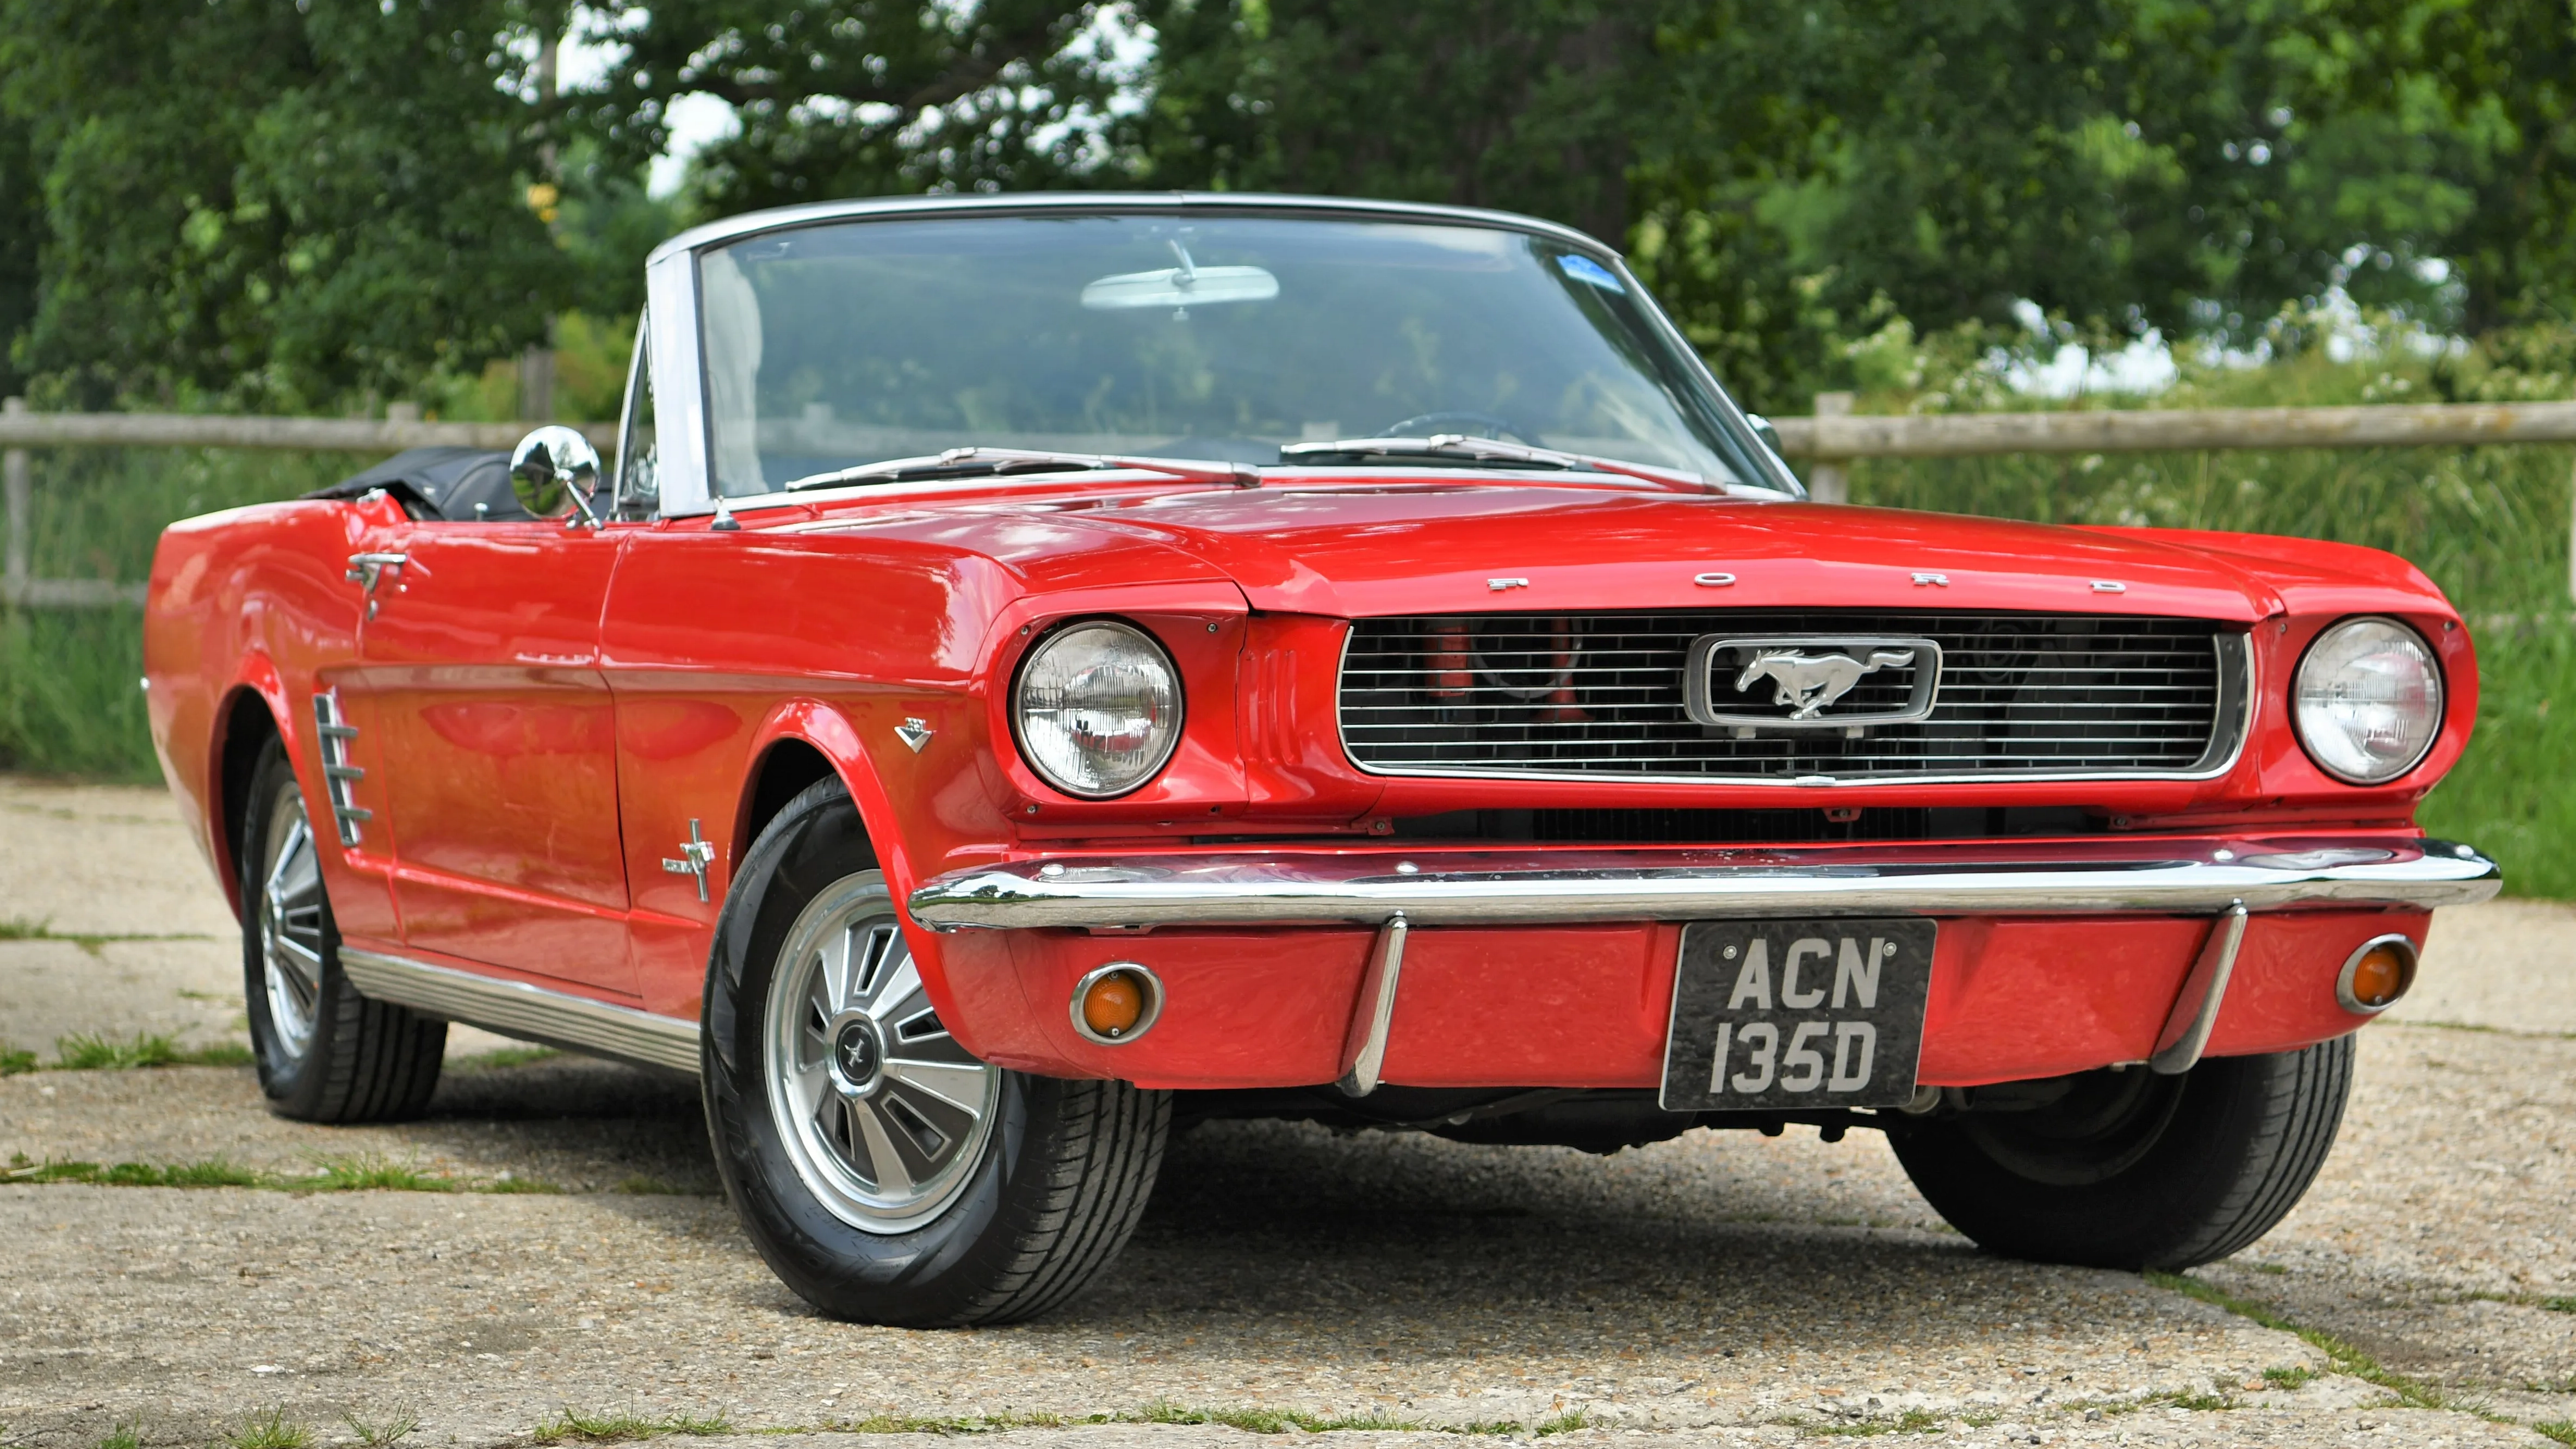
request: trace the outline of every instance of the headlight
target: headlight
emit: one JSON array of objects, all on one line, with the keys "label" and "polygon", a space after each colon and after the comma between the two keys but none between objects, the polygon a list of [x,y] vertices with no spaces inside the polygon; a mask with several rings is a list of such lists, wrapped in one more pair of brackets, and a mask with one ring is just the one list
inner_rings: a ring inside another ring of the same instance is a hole
[{"label": "headlight", "polygon": [[1095,620],[1064,628],[1036,646],[1021,668],[1014,706],[1015,730],[1025,758],[1055,788],[1077,796],[1103,798],[1128,793],[1161,770],[1179,741],[1184,700],[1175,668],[1153,640],[1131,625]]},{"label": "headlight", "polygon": [[2443,711],[2443,681],[2431,648],[2415,630],[2393,619],[2366,617],[2344,621],[2326,630],[2308,649],[2295,677],[2294,716],[2298,736],[2316,765],[2342,781],[2364,785],[2386,783],[2406,773],[2424,758],[2440,729]]}]

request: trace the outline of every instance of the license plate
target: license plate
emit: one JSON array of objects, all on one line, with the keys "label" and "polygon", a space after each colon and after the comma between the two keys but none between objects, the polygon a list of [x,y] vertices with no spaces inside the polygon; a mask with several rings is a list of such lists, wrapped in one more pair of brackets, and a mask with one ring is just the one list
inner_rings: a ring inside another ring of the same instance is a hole
[{"label": "license plate", "polygon": [[1683,928],[1660,1100],[1668,1111],[1902,1106],[1913,1097],[1937,926],[1926,918],[1695,922]]}]

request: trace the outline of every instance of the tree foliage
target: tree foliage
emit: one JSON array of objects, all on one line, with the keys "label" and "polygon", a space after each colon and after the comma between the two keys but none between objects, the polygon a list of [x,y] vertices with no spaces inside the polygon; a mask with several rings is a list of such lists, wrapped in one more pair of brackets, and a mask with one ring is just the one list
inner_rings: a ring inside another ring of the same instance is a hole
[{"label": "tree foliage", "polygon": [[664,0],[630,12],[601,37],[620,43],[625,53],[586,114],[628,163],[639,163],[665,146],[671,103],[692,92],[712,95],[734,107],[740,130],[700,155],[696,179],[697,203],[719,213],[842,196],[957,188],[1033,189],[1073,181],[1094,163],[1091,122],[1105,117],[1119,78],[1089,29],[1098,6],[1041,0],[992,0],[950,5],[907,0]]},{"label": "tree foliage", "polygon": [[[706,215],[840,196],[952,189],[1130,186],[1345,193],[1495,206],[1558,218],[1626,247],[1697,343],[1751,401],[1779,409],[1856,378],[1876,338],[1948,336],[1963,350],[2021,334],[2017,313],[2035,303],[2067,334],[2114,341],[2147,333],[2299,347],[2303,318],[2330,289],[2475,336],[2564,337],[2576,301],[2576,14],[2558,0],[1944,0],[940,0],[683,0],[591,11],[620,53],[601,89],[534,106],[522,56],[570,13],[561,0],[0,1],[0,326],[16,333],[15,363],[86,399],[199,391],[255,402],[329,398],[474,366],[529,341],[565,305],[621,316],[640,304],[640,254],[684,218],[639,183],[683,96],[710,94],[732,105],[741,127],[698,157],[679,209]],[[551,233],[522,199],[549,159],[564,191]]]},{"label": "tree foliage", "polygon": [[570,267],[526,202],[537,140],[504,43],[522,17],[502,0],[309,0],[293,5],[234,0],[176,6],[141,0],[0,0],[0,109],[28,135],[44,196],[40,286],[12,356],[77,402],[207,395],[246,405],[308,405],[370,389],[393,390],[434,366],[471,366],[536,339],[570,287]]}]

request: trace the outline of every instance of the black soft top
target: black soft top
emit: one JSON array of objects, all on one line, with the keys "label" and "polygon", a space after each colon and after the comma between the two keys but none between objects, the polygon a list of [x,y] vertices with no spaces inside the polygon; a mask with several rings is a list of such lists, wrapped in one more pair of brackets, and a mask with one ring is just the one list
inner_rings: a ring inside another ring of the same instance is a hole
[{"label": "black soft top", "polygon": [[317,499],[355,499],[376,488],[394,495],[414,518],[460,521],[487,520],[525,520],[530,517],[517,501],[508,477],[509,453],[458,446],[440,446],[409,449],[346,479],[305,496]]}]

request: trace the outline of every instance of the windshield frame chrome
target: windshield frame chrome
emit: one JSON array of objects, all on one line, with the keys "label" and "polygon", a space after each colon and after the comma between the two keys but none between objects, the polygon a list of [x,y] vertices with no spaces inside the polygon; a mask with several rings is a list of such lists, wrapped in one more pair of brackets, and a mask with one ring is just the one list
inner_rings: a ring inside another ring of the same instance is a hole
[{"label": "windshield frame chrome", "polygon": [[[1578,251],[1611,269],[1644,305],[1640,309],[1708,395],[1712,410],[1754,466],[1770,475],[1754,492],[1803,500],[1807,491],[1783,461],[1760,441],[1746,415],[1612,247],[1574,228],[1514,213],[1436,204],[1248,193],[1045,193],[857,199],[752,212],[693,228],[659,245],[646,260],[648,325],[655,375],[673,382],[656,400],[660,424],[661,518],[708,516],[718,507],[711,491],[712,415],[701,338],[702,297],[697,260],[705,253],[761,235],[824,225],[943,217],[1213,215],[1395,220],[1485,227],[1537,236]],[[723,500],[732,512],[812,504],[821,488],[798,492],[784,490]]]}]

